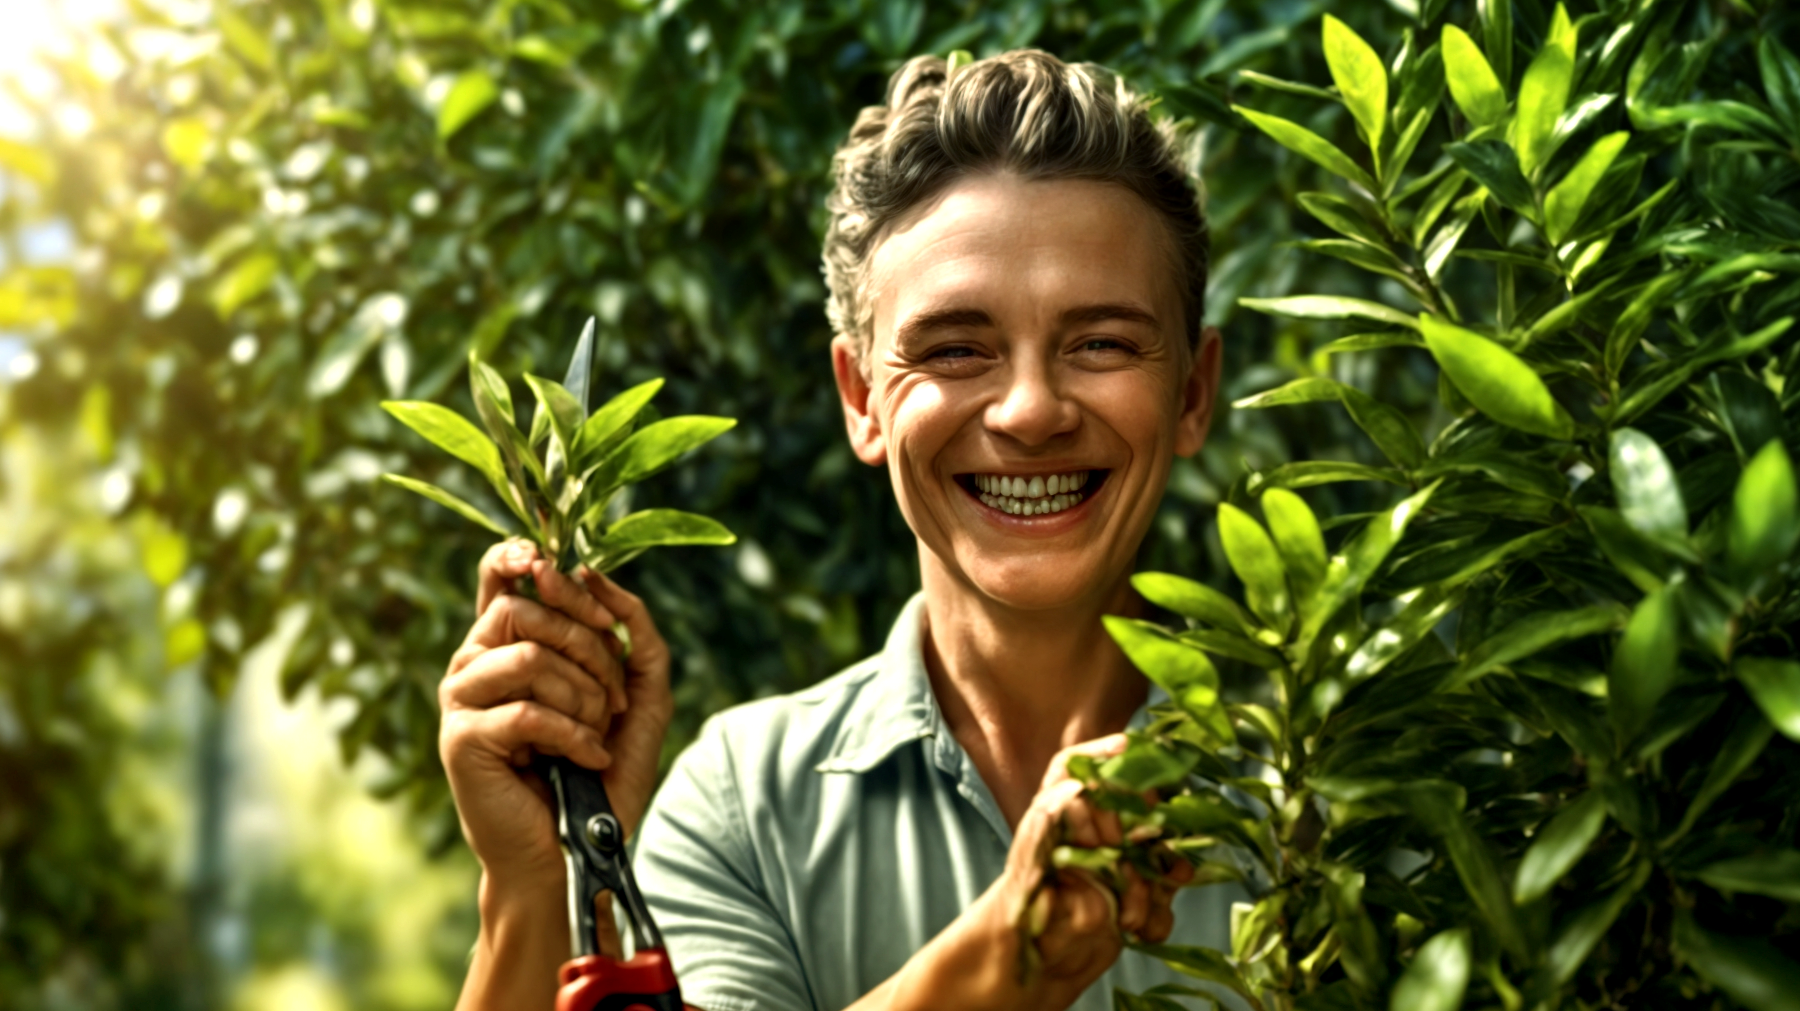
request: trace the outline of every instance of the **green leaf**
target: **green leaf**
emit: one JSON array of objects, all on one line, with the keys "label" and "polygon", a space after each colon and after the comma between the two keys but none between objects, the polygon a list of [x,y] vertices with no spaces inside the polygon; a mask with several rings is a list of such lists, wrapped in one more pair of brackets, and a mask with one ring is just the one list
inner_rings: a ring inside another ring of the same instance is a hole
[{"label": "green leaf", "polygon": [[1527,950],[1523,930],[1488,845],[1473,829],[1463,813],[1464,795],[1461,787],[1440,781],[1424,780],[1407,783],[1401,791],[1414,816],[1439,838],[1467,893],[1504,948],[1517,958]]},{"label": "green leaf", "polygon": [[546,483],[541,467],[525,435],[517,429],[510,392],[505,382],[493,368],[480,360],[471,352],[469,358],[471,392],[480,418],[501,455],[509,485],[502,493],[508,507],[536,534],[536,520],[525,499],[526,490],[525,473],[529,469],[541,486]]},{"label": "green leaf", "polygon": [[279,261],[273,253],[259,252],[246,257],[214,285],[211,292],[211,300],[221,319],[229,319],[236,310],[264,293],[271,287],[279,272]]},{"label": "green leaf", "polygon": [[1590,196],[1629,139],[1629,133],[1622,131],[1610,134],[1597,141],[1582,158],[1547,195],[1545,201],[1545,235],[1553,246],[1560,245],[1570,237]]},{"label": "green leaf", "polygon": [[1364,217],[1353,203],[1340,197],[1325,193],[1312,192],[1300,194],[1297,199],[1301,206],[1322,223],[1343,235],[1377,248],[1387,249],[1388,245],[1378,228]]},{"label": "green leaf", "polygon": [[576,438],[576,457],[583,472],[597,462],[601,455],[611,450],[620,436],[664,385],[664,379],[657,378],[635,386],[614,397],[588,417],[582,425]]},{"label": "green leaf", "polygon": [[568,391],[576,405],[576,414],[570,427],[571,431],[578,429],[588,414],[595,344],[596,317],[590,316],[583,328],[561,386]]},{"label": "green leaf", "polygon": [[1120,850],[1109,847],[1086,849],[1064,845],[1055,847],[1052,853],[1052,865],[1058,869],[1075,868],[1097,872],[1113,871],[1121,855]]},{"label": "green leaf", "polygon": [[1305,617],[1298,641],[1309,644],[1329,619],[1344,605],[1356,599],[1365,585],[1395,546],[1438,486],[1435,482],[1390,509],[1371,518],[1361,531],[1328,563],[1325,576],[1316,595],[1316,602]]},{"label": "green leaf", "polygon": [[1427,314],[1420,316],[1420,326],[1428,347],[1454,385],[1476,408],[1497,422],[1531,433],[1561,439],[1573,436],[1573,421],[1529,365],[1496,342]]},{"label": "green leaf", "polygon": [[1736,719],[1724,742],[1715,753],[1706,775],[1678,827],[1662,844],[1665,849],[1689,832],[1709,806],[1744,773],[1757,758],[1774,734],[1774,728],[1758,709],[1746,709]]},{"label": "green leaf", "polygon": [[620,553],[658,546],[696,545],[728,545],[736,542],[736,536],[722,524],[708,517],[672,509],[658,508],[631,513],[608,527],[598,545],[608,553]]},{"label": "green leaf", "polygon": [[1622,517],[1635,529],[1653,540],[1677,543],[1684,542],[1688,534],[1688,516],[1675,472],[1657,443],[1647,435],[1635,429],[1619,428],[1613,434],[1609,456],[1612,481]]},{"label": "green leaf", "polygon": [[1178,706],[1194,719],[1196,725],[1220,746],[1235,745],[1235,734],[1231,727],[1229,716],[1220,698],[1220,685],[1217,671],[1203,652],[1169,637],[1163,630],[1151,623],[1108,615],[1103,618],[1105,626],[1131,662],[1153,682],[1164,689]]},{"label": "green leaf", "polygon": [[1344,671],[1345,679],[1352,685],[1380,672],[1429,634],[1459,606],[1463,598],[1461,589],[1447,586],[1441,582],[1423,587],[1405,604],[1400,612],[1369,634],[1350,657]]},{"label": "green leaf", "polygon": [[1224,550],[1231,567],[1243,583],[1250,610],[1272,629],[1285,634],[1292,617],[1292,605],[1283,562],[1268,534],[1260,524],[1246,513],[1228,503],[1221,503],[1218,510],[1219,531]]},{"label": "green leaf", "polygon": [[1322,25],[1322,45],[1330,73],[1375,157],[1378,174],[1381,168],[1379,154],[1387,121],[1388,82],[1386,69],[1373,48],[1352,29],[1334,16],[1325,14]]},{"label": "green leaf", "polygon": [[1638,862],[1630,879],[1603,898],[1585,907],[1569,918],[1550,945],[1546,961],[1553,979],[1560,985],[1572,979],[1589,953],[1612,925],[1633,897],[1640,891],[1650,875],[1653,866],[1647,859]]},{"label": "green leaf", "polygon": [[1792,660],[1767,657],[1739,657],[1733,665],[1733,673],[1746,688],[1770,722],[1788,738],[1800,741],[1800,664]]},{"label": "green leaf", "polygon": [[1688,909],[1677,908],[1675,916],[1673,938],[1677,951],[1702,976],[1750,1011],[1794,1011],[1796,994],[1800,994],[1800,966],[1763,937],[1717,935],[1699,926]]},{"label": "green leaf", "polygon": [[437,112],[437,135],[440,141],[447,140],[483,111],[498,98],[499,90],[493,78],[485,70],[473,69],[463,73],[455,80]]},{"label": "green leaf", "polygon": [[1729,561],[1734,571],[1745,575],[1760,574],[1774,569],[1789,558],[1800,535],[1800,511],[1797,507],[1795,478],[1788,454],[1779,440],[1770,440],[1745,467],[1735,491],[1727,543]]},{"label": "green leaf", "polygon": [[419,401],[383,401],[381,405],[388,413],[435,445],[479,470],[498,489],[504,486],[505,478],[500,452],[493,442],[471,423],[455,412],[434,403]]},{"label": "green leaf", "polygon": [[1287,404],[1336,400],[1344,405],[1358,425],[1397,466],[1408,469],[1424,464],[1427,454],[1424,441],[1412,424],[1402,413],[1353,387],[1322,377],[1309,377],[1296,380],[1276,389],[1236,401],[1233,406],[1242,409],[1255,409]]},{"label": "green leaf", "polygon": [[1696,876],[1709,885],[1723,891],[1766,895],[1788,902],[1800,902],[1800,851],[1788,849],[1761,853],[1713,863],[1698,871]]},{"label": "green leaf", "polygon": [[1537,213],[1533,192],[1522,171],[1519,161],[1512,148],[1499,140],[1452,143],[1444,148],[1445,153],[1472,178],[1504,205],[1534,220]]},{"label": "green leaf", "polygon": [[1466,927],[1440,932],[1421,945],[1402,977],[1395,984],[1390,1005],[1391,1011],[1454,1011],[1461,1007],[1469,976],[1471,957],[1470,935]]},{"label": "green leaf", "polygon": [[1235,110],[1279,144],[1313,161],[1334,174],[1355,183],[1372,192],[1376,189],[1373,181],[1364,170],[1333,144],[1309,130],[1291,121],[1241,106],[1232,106]]},{"label": "green leaf", "polygon": [[1303,295],[1278,298],[1239,298],[1239,306],[1270,314],[1295,318],[1316,319],[1366,319],[1417,330],[1420,322],[1414,317],[1385,305],[1364,299],[1322,295]]},{"label": "green leaf", "polygon": [[1638,604],[1614,653],[1608,689],[1611,714],[1620,742],[1630,741],[1649,720],[1658,702],[1673,685],[1679,674],[1679,615],[1674,594],[1666,588],[1651,592]]},{"label": "green leaf", "polygon": [[1755,453],[1771,441],[1783,437],[1786,427],[1779,399],[1760,378],[1735,370],[1717,370],[1706,379],[1714,400],[1715,413],[1730,437],[1741,459],[1747,463]]},{"label": "green leaf", "polygon": [[1229,597],[1214,588],[1187,578],[1166,573],[1146,572],[1131,576],[1132,586],[1149,602],[1181,616],[1210,624],[1221,629],[1254,632],[1259,625]]},{"label": "green leaf", "polygon": [[1478,128],[1502,122],[1508,114],[1507,101],[1502,85],[1482,52],[1461,28],[1451,25],[1445,27],[1441,38],[1444,70],[1452,97],[1470,123]]},{"label": "green leaf", "polygon": [[1790,134],[1800,136],[1800,60],[1778,40],[1774,32],[1762,32],[1758,44],[1758,62],[1765,93],[1770,106],[1785,125]]},{"label": "green leaf", "polygon": [[1302,600],[1307,599],[1322,581],[1327,563],[1326,547],[1317,518],[1309,506],[1297,495],[1285,489],[1272,488],[1262,496],[1261,502],[1270,533],[1294,585],[1295,594]]},{"label": "green leaf", "polygon": [[1557,124],[1566,106],[1574,70],[1576,32],[1564,7],[1557,4],[1544,45],[1528,67],[1521,82],[1517,110],[1513,124],[1512,144],[1518,153],[1519,165],[1527,177],[1534,176],[1548,159],[1552,150]]},{"label": "green leaf", "polygon": [[1513,893],[1516,903],[1527,904],[1546,894],[1579,861],[1602,828],[1606,815],[1604,796],[1599,790],[1589,789],[1582,793],[1538,831],[1518,868]]},{"label": "green leaf", "polygon": [[678,457],[717,437],[735,426],[735,419],[709,416],[683,416],[659,421],[640,430],[625,440],[615,452],[598,465],[590,485],[604,491],[644,480],[672,464]]},{"label": "green leaf", "polygon": [[1408,484],[1404,474],[1394,469],[1373,467],[1347,461],[1299,461],[1280,465],[1270,470],[1251,474],[1247,489],[1255,495],[1270,487],[1299,488],[1346,481],[1380,481],[1400,485]]},{"label": "green leaf", "polygon": [[1128,946],[1134,950],[1159,960],[1171,968],[1193,977],[1218,984],[1246,997],[1250,996],[1249,987],[1233,964],[1223,953],[1203,947],[1133,943]]},{"label": "green leaf", "polygon": [[412,491],[452,510],[503,537],[509,536],[511,531],[489,517],[468,502],[446,491],[430,484],[397,474],[387,473],[381,476],[389,482]]},{"label": "green leaf", "polygon": [[1616,605],[1598,605],[1579,609],[1539,611],[1519,618],[1469,651],[1448,680],[1448,688],[1464,685],[1497,669],[1528,657],[1560,643],[1618,629],[1624,617],[1623,609]]},{"label": "green leaf", "polygon": [[1216,628],[1194,628],[1178,632],[1176,638],[1185,643],[1196,646],[1210,653],[1237,659],[1264,669],[1278,668],[1283,661],[1280,655],[1241,634]]},{"label": "green leaf", "polygon": [[1108,783],[1138,793],[1160,789],[1184,782],[1198,759],[1198,754],[1189,749],[1180,754],[1142,734],[1132,733],[1123,752],[1106,760],[1098,769],[1100,777]]},{"label": "green leaf", "polygon": [[1391,331],[1352,335],[1332,341],[1318,348],[1317,353],[1328,355],[1332,354],[1397,347],[1424,348],[1423,340],[1414,332]]},{"label": "green leaf", "polygon": [[212,14],[226,42],[234,52],[252,66],[265,72],[271,72],[275,66],[275,52],[268,39],[248,20],[232,7],[224,3],[212,4]]}]

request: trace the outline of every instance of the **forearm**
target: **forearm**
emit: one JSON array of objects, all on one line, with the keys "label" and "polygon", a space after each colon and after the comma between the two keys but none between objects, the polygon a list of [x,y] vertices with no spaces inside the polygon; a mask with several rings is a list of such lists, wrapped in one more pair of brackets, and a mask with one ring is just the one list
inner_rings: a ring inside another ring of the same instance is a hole
[{"label": "forearm", "polygon": [[853,1004],[848,1011],[1024,1011],[1046,1011],[1067,1006],[1081,991],[1077,988],[1067,993],[1039,973],[1033,980],[1021,980],[1019,970],[1022,939],[1015,929],[1003,896],[996,890],[982,896],[953,923],[913,955],[897,973]]},{"label": "forearm", "polygon": [[566,901],[561,882],[544,882],[515,886],[499,886],[485,872],[481,880],[479,902],[480,930],[457,1010],[462,1011],[548,1011],[554,1006],[557,971],[571,949]]}]

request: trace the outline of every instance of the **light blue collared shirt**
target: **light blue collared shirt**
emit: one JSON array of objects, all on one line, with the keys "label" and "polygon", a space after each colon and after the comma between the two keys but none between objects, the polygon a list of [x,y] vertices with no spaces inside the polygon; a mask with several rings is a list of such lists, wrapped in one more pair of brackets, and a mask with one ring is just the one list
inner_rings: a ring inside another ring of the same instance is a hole
[{"label": "light blue collared shirt", "polygon": [[[946,726],[930,685],[923,658],[923,595],[903,609],[882,652],[801,693],[744,704],[714,716],[676,763],[650,807],[635,846],[636,873],[674,962],[686,1002],[705,1011],[836,1011],[885,981],[989,887],[1003,869],[1013,833],[973,763]],[[1176,896],[1174,943],[1229,948],[1228,904],[1244,895],[1235,885],[1187,889]],[[1165,982],[1198,983],[1129,950],[1073,1007],[1082,1011],[1110,1010],[1114,987],[1137,993]],[[1145,726],[1148,703],[1130,723]]]}]

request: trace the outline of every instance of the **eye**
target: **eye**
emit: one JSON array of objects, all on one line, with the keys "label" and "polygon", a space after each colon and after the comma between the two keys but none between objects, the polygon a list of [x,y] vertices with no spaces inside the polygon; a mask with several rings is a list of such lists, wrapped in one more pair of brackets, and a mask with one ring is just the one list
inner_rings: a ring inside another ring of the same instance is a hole
[{"label": "eye", "polygon": [[1130,352],[1134,349],[1125,342],[1116,338],[1102,336],[1086,337],[1080,341],[1075,349],[1079,352]]},{"label": "eye", "polygon": [[971,348],[959,346],[951,346],[933,350],[926,357],[930,359],[960,359],[974,356],[974,352]]}]

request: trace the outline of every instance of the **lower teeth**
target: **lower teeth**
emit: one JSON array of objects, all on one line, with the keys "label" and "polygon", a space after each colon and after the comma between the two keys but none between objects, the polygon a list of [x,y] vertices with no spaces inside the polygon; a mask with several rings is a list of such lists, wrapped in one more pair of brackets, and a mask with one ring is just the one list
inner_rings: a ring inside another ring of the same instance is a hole
[{"label": "lower teeth", "polygon": [[984,493],[979,496],[980,501],[991,508],[1013,515],[1044,515],[1060,512],[1079,504],[1085,498],[1081,492],[1054,495],[1049,498],[1023,499],[1006,496],[998,496]]}]

